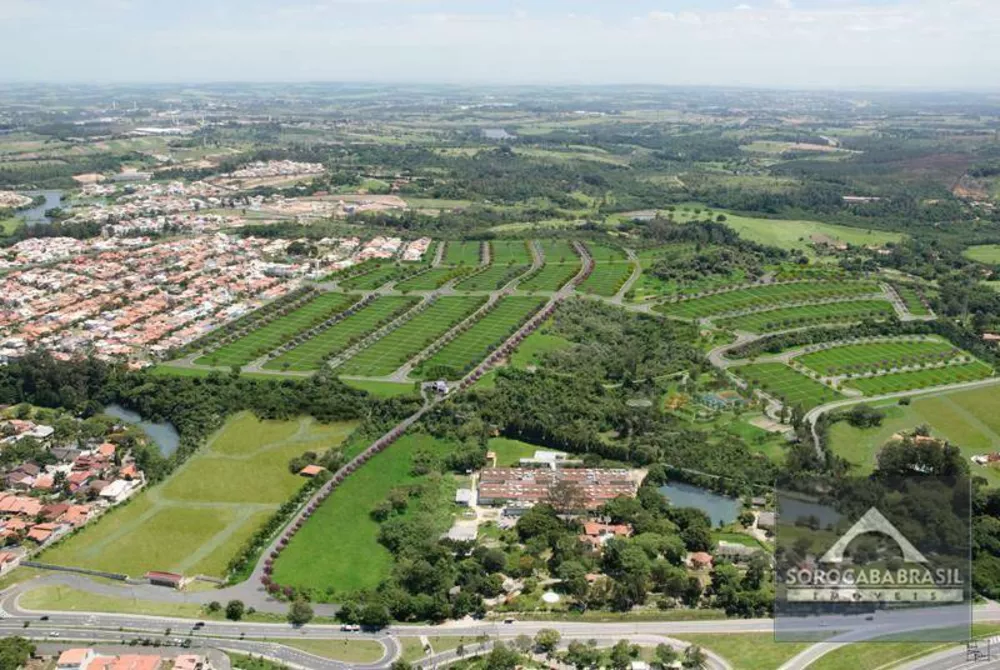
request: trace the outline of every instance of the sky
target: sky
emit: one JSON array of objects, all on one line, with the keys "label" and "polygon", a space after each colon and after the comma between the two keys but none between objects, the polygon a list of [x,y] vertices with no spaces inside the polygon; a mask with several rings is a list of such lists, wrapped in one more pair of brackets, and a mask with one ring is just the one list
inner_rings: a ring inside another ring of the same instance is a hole
[{"label": "sky", "polygon": [[0,81],[89,82],[338,81],[488,84],[626,84],[704,85],[815,89],[854,88],[945,90],[1000,90],[1000,0],[0,0]]}]

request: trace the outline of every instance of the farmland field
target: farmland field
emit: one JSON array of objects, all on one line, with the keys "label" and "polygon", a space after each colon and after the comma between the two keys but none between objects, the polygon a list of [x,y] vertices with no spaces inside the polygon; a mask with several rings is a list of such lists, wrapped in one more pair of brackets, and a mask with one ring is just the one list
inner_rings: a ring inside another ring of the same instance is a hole
[{"label": "farmland field", "polygon": [[[437,352],[421,365],[421,369],[429,373],[447,371],[451,378],[458,378],[474,365],[488,355],[492,348],[504,340],[535,311],[546,302],[543,298],[511,297],[500,300],[494,310],[479,320]],[[428,376],[439,376],[439,374],[431,374]]]},{"label": "farmland field", "polygon": [[262,327],[252,331],[239,339],[195,360],[197,365],[229,366],[246,364],[274,349],[290,339],[295,335],[343,311],[356,301],[354,297],[331,293],[323,293],[308,301],[300,307]]},{"label": "farmland field", "polygon": [[495,240],[490,242],[491,248],[491,259],[493,264],[500,265],[505,265],[509,263],[518,264],[531,264],[533,257],[527,246],[527,241],[523,240]]},{"label": "farmland field", "polygon": [[848,321],[860,321],[866,319],[885,319],[895,314],[891,304],[885,301],[850,301],[817,305],[799,306],[754,313],[743,316],[717,320],[716,326],[727,329],[754,332],[771,332],[833,322]]},{"label": "farmland field", "polygon": [[823,299],[864,296],[878,292],[878,286],[871,282],[800,282],[781,284],[760,285],[664,304],[656,310],[671,316],[691,319],[749,309],[776,307],[790,303],[800,303]]},{"label": "farmland field", "polygon": [[535,275],[519,283],[518,289],[530,291],[540,290],[545,291],[556,291],[568,282],[579,272],[581,267],[579,263],[547,263]]},{"label": "farmland field", "polygon": [[344,363],[338,370],[339,374],[365,376],[382,376],[390,374],[446,332],[453,326],[485,303],[486,297],[442,297],[424,311]]},{"label": "farmland field", "polygon": [[454,241],[448,241],[446,247],[443,262],[448,265],[479,265],[481,261],[481,243],[478,241],[466,241],[462,242]]},{"label": "farmland field", "polygon": [[[427,435],[406,435],[386,450],[375,455],[370,463],[348,477],[318,509],[310,520],[292,540],[275,565],[274,579],[282,584],[321,591],[328,587],[340,592],[375,587],[388,575],[392,565],[392,558],[388,550],[377,541],[379,524],[371,518],[370,512],[377,503],[386,499],[391,489],[424,481],[426,477],[413,477],[413,452],[420,450],[442,455],[455,446]],[[445,517],[439,531],[446,530],[450,521]]]},{"label": "farmland field", "polygon": [[979,380],[992,376],[993,369],[979,361],[969,363],[950,365],[943,367],[896,373],[867,378],[853,379],[844,384],[867,395],[878,395]]},{"label": "farmland field", "polygon": [[281,421],[261,421],[248,412],[235,415],[163,483],[137,495],[134,500],[44,553],[45,562],[142,576],[147,570],[167,570],[191,575],[200,573],[223,577],[228,563],[246,540],[304,481],[288,471],[288,460],[310,450],[319,452],[341,443],[354,428],[354,423],[319,424],[310,418]]},{"label": "farmland field", "polygon": [[579,256],[569,240],[561,239],[546,239],[538,242],[538,246],[541,248],[544,258],[547,263],[563,263],[578,262]]},{"label": "farmland field", "polygon": [[949,343],[941,340],[882,342],[843,345],[797,357],[797,362],[826,376],[862,373],[878,369],[886,369],[948,360],[965,353]]},{"label": "farmland field", "polygon": [[589,277],[579,285],[579,291],[605,296],[613,296],[627,280],[633,271],[633,264],[623,261],[621,262],[598,262]]},{"label": "farmland field", "polygon": [[418,299],[410,297],[387,296],[377,299],[372,303],[328,329],[266,363],[263,368],[277,370],[308,371],[318,369],[326,356],[340,352],[376,329],[395,316],[417,304]]},{"label": "farmland field", "polygon": [[842,398],[841,394],[781,363],[761,363],[736,368],[731,370],[738,376],[747,381],[757,384],[762,390],[781,399],[783,403],[791,407],[801,406],[804,410]]},{"label": "farmland field", "polygon": [[453,278],[460,275],[465,271],[447,267],[437,267],[415,276],[404,280],[395,285],[395,289],[400,291],[423,290],[433,290],[443,285]]},{"label": "farmland field", "polygon": [[530,268],[526,265],[504,265],[493,264],[485,270],[473,276],[459,282],[455,285],[456,289],[464,291],[491,291],[499,289]]}]

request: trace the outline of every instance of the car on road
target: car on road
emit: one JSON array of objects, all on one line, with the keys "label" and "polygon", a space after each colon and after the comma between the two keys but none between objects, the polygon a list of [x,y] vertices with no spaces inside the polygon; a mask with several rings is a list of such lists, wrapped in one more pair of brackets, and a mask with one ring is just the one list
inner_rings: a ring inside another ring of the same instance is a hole
[{"label": "car on road", "polygon": [[199,621],[195,623],[193,627],[197,629],[199,629],[205,626],[205,622],[203,621]]},{"label": "car on road", "polygon": [[60,633],[56,631],[52,631],[47,634],[51,637],[59,637],[60,635]]},{"label": "car on road", "polygon": [[361,626],[356,624],[343,624],[341,627],[341,631],[350,632],[358,632],[361,630]]},{"label": "car on road", "polygon": [[516,619],[512,618],[505,618],[503,621],[504,624],[511,624],[516,623]]}]

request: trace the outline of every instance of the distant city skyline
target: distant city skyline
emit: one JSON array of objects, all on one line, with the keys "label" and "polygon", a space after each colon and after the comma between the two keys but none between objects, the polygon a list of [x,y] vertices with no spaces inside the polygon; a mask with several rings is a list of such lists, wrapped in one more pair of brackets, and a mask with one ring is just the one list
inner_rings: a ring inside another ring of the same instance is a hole
[{"label": "distant city skyline", "polygon": [[634,0],[625,4],[608,0],[463,0],[173,0],[169,3],[141,0],[0,0],[0,18],[6,36],[0,44],[0,81],[89,82],[338,81],[510,84],[627,84],[703,85],[815,89],[848,88],[947,90],[995,90],[1000,88],[1000,50],[993,41],[1000,32],[1000,1],[987,0]]}]

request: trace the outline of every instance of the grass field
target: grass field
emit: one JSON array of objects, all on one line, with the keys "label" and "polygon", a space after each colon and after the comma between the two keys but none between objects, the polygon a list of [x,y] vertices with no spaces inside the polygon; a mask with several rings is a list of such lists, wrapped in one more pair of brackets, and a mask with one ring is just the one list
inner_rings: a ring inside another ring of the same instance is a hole
[{"label": "grass field", "polygon": [[441,368],[449,371],[455,379],[488,355],[493,348],[505,339],[534,312],[544,304],[545,300],[540,298],[518,297],[501,299],[494,310],[479,320],[438,351],[420,366],[421,370],[432,373]]},{"label": "grass field", "polygon": [[346,663],[365,664],[372,664],[379,660],[385,653],[385,649],[382,644],[374,640],[322,639],[292,638],[273,638],[268,641],[299,649],[313,655]]},{"label": "grass field", "polygon": [[332,293],[323,293],[308,301],[300,307],[262,327],[252,331],[245,336],[195,360],[195,364],[218,366],[242,366],[266,354],[298,334],[346,309],[357,300],[353,297]]},{"label": "grass field", "polygon": [[518,276],[526,272],[530,266],[524,265],[493,264],[485,270],[457,283],[454,288],[463,291],[492,291],[501,288]]},{"label": "grass field", "polygon": [[584,245],[587,249],[590,255],[597,263],[606,262],[625,261],[628,257],[626,253],[621,249],[613,246],[592,242],[585,242]]},{"label": "grass field", "polygon": [[473,266],[481,264],[481,242],[477,241],[448,241],[446,247],[444,255],[443,262],[448,265],[467,265]]},{"label": "grass field", "polygon": [[822,299],[860,297],[878,292],[878,288],[873,282],[855,282],[825,281],[823,282],[801,282],[782,284],[759,285],[676,302],[662,304],[656,310],[671,316],[694,319],[749,309],[777,308],[790,303],[802,303]]},{"label": "grass field", "polygon": [[[808,666],[812,670],[840,670],[847,668],[854,670],[887,670],[891,668],[901,667],[904,662],[913,660],[930,654],[965,645],[957,642],[878,642],[873,643],[848,645],[831,651]],[[972,637],[982,637],[996,634],[1000,629],[996,624],[981,623],[972,625]]]},{"label": "grass field", "polygon": [[750,314],[743,316],[716,320],[715,324],[720,328],[761,333],[804,327],[823,323],[859,321],[866,319],[887,319],[895,313],[890,303],[886,301],[851,301],[818,305],[811,305],[778,309]]},{"label": "grass field", "polygon": [[411,383],[402,383],[379,381],[348,379],[341,380],[347,385],[358,389],[379,397],[393,397],[407,395],[411,395],[419,397],[419,390]]},{"label": "grass field", "polygon": [[358,290],[367,291],[374,290],[382,286],[388,282],[393,281],[410,274],[413,270],[393,264],[385,264],[367,273],[340,282],[339,286],[344,289],[349,290]]},{"label": "grass field", "polygon": [[[855,428],[845,421],[835,423],[831,428],[829,443],[832,451],[867,472],[871,471],[876,453],[892,435],[901,431],[910,431],[922,424],[930,426],[933,435],[947,440],[958,447],[966,458],[976,455],[1000,450],[1000,414],[996,409],[996,396],[1000,386],[914,397],[910,405],[900,406],[895,401],[876,404],[887,414],[879,427],[870,429]],[[992,486],[1000,486],[1000,468],[970,464],[973,474],[985,477]]]},{"label": "grass field", "polygon": [[577,263],[579,259],[579,255],[569,240],[563,239],[546,239],[538,241],[538,245],[542,252],[544,259],[547,263]]},{"label": "grass field", "polygon": [[411,308],[419,302],[417,298],[393,296],[386,296],[378,299],[354,314],[265,364],[264,369],[302,371],[306,371],[318,369],[326,356],[340,352],[358,341],[401,312]]},{"label": "grass field", "polygon": [[261,421],[248,412],[232,416],[220,431],[161,484],[137,495],[133,500],[43,554],[45,562],[142,576],[147,570],[164,570],[189,574],[224,576],[228,561],[273,512],[304,483],[301,478],[288,472],[287,461],[307,451],[323,451],[342,442],[353,429],[354,423],[319,424],[308,418],[286,421]]},{"label": "grass field", "polygon": [[383,376],[391,373],[485,303],[485,297],[441,297],[432,305],[397,329],[344,363],[338,370],[339,374],[362,376]]},{"label": "grass field", "polygon": [[514,439],[498,437],[489,439],[487,446],[487,450],[495,452],[497,459],[497,467],[510,467],[518,465],[520,459],[533,457],[535,452],[539,450],[555,451],[545,447],[541,447]]},{"label": "grass field", "polygon": [[841,394],[781,363],[761,363],[736,368],[732,371],[743,379],[753,383],[766,392],[779,398],[785,404],[791,407],[800,406],[806,410],[816,406],[842,398]]},{"label": "grass field", "polygon": [[433,290],[443,285],[452,279],[463,274],[463,270],[459,270],[449,267],[437,267],[410,278],[402,281],[395,285],[395,289],[402,291],[421,290]]},{"label": "grass field", "polygon": [[500,265],[506,265],[510,263],[518,265],[531,264],[533,260],[533,257],[527,246],[528,242],[525,240],[494,240],[489,243],[491,246],[491,259],[493,264]]},{"label": "grass field", "polygon": [[908,311],[915,316],[925,316],[931,313],[915,288],[903,285],[894,285],[896,291],[902,299]]},{"label": "grass field", "polygon": [[393,561],[390,552],[377,542],[379,524],[371,518],[370,512],[377,503],[385,499],[393,488],[415,483],[423,479],[412,475],[412,456],[417,449],[441,455],[454,446],[424,434],[404,436],[346,479],[323,504],[295,536],[275,564],[274,578],[278,583],[322,591],[328,588],[343,592],[376,587],[388,574]]},{"label": "grass field", "polygon": [[975,261],[988,264],[1000,264],[1000,245],[996,244],[978,245],[969,247],[962,253],[968,258]]},{"label": "grass field", "polygon": [[734,670],[774,670],[811,645],[807,644],[789,643],[776,643],[771,634],[746,633],[717,635],[709,634],[678,635],[677,638],[714,652],[729,662]]},{"label": "grass field", "polygon": [[965,353],[944,340],[929,340],[919,341],[878,342],[839,346],[797,357],[796,362],[827,376],[864,373],[869,371],[884,370],[906,366],[945,361]]},{"label": "grass field", "polygon": [[549,262],[544,265],[535,275],[519,283],[518,290],[534,291],[538,290],[545,291],[554,291],[558,290],[573,278],[580,270],[580,263],[555,263]]},{"label": "grass field", "polygon": [[561,350],[573,346],[572,342],[560,336],[544,333],[540,329],[523,340],[511,356],[510,362],[513,367],[524,368],[530,365],[538,365],[542,356],[548,352]]},{"label": "grass field", "polygon": [[625,260],[618,262],[597,262],[590,276],[578,286],[580,291],[605,296],[613,296],[629,278],[633,270],[633,265]]},{"label": "grass field", "polygon": [[955,364],[944,367],[888,374],[876,377],[853,379],[845,382],[845,386],[857,389],[866,395],[878,395],[903,391],[920,389],[985,379],[993,375],[993,369],[978,360],[969,363]]}]

